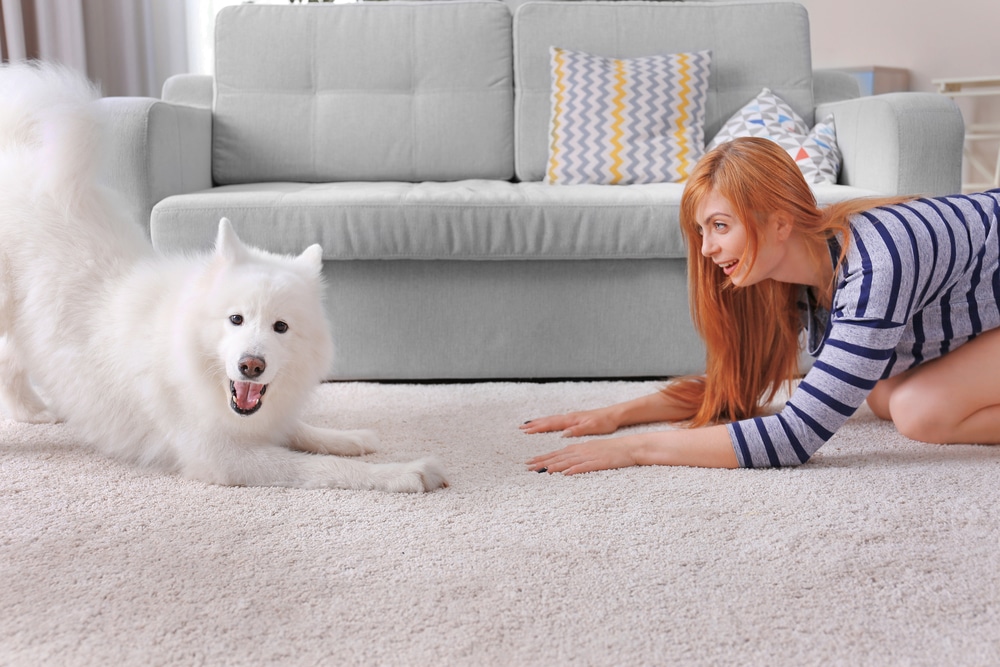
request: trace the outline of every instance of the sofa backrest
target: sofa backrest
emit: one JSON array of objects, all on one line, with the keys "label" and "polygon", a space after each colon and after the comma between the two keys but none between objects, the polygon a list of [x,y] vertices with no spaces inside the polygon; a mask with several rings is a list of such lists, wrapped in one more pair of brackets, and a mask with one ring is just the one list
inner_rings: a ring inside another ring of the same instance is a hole
[{"label": "sofa backrest", "polygon": [[215,90],[213,122],[213,178],[219,184],[283,180],[311,182],[350,180],[453,180],[470,178],[509,179],[513,174],[514,151],[511,34],[511,14],[504,3],[469,0],[449,0],[437,2],[385,2],[325,5],[272,6],[245,4],[226,8],[217,16],[215,46]]},{"label": "sofa backrest", "polygon": [[527,2],[516,9],[513,21],[515,88],[516,176],[523,181],[542,180],[548,156],[550,104],[549,47],[555,46],[607,57],[626,58],[659,54],[710,50],[712,55],[705,123],[705,142],[715,135],[727,119],[767,86],[786,101],[811,127],[814,114],[808,16],[803,6],[791,2],[709,3],[554,1]]}]

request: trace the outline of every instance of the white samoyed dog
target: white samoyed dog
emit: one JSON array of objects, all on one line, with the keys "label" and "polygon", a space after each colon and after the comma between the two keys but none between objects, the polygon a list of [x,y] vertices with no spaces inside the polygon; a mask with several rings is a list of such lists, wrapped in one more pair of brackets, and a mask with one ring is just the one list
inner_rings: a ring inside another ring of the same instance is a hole
[{"label": "white samoyed dog", "polygon": [[322,305],[321,248],[315,244],[296,257],[277,256],[242,244],[225,218],[220,223],[214,252],[195,257],[158,256],[137,224],[125,218],[114,194],[97,184],[102,129],[94,89],[86,79],[54,66],[18,64],[0,67],[0,399],[14,419],[25,422],[64,421],[90,443],[110,455],[210,483],[230,485],[351,488],[404,492],[428,491],[446,485],[444,474],[434,459],[380,464],[342,458],[371,452],[378,440],[372,431],[337,431],[309,426],[299,419],[302,406],[331,364],[332,342]]}]

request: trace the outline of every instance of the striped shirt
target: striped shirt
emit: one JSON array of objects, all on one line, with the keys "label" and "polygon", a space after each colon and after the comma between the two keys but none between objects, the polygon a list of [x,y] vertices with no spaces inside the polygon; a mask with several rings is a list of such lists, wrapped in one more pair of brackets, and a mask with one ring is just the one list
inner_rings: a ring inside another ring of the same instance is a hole
[{"label": "striped shirt", "polygon": [[775,467],[801,464],[808,460],[858,408],[879,380],[891,377],[953,350],[981,333],[1000,326],[1000,276],[998,226],[1000,215],[1000,189],[986,193],[925,199],[869,210],[851,218],[851,240],[844,263],[840,266],[829,312],[809,308],[806,328],[810,352],[817,360],[779,413],[728,424],[728,428],[739,463],[745,467]]}]

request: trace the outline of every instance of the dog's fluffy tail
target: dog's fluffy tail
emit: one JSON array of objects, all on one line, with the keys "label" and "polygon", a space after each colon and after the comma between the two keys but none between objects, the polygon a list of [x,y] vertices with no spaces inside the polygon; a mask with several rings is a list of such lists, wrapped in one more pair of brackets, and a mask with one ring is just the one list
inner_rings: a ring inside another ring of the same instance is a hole
[{"label": "dog's fluffy tail", "polygon": [[61,197],[72,197],[91,190],[97,175],[102,141],[101,121],[95,102],[99,95],[96,87],[83,76],[59,65],[40,63],[18,63],[0,66],[0,160],[24,179],[23,183]]}]

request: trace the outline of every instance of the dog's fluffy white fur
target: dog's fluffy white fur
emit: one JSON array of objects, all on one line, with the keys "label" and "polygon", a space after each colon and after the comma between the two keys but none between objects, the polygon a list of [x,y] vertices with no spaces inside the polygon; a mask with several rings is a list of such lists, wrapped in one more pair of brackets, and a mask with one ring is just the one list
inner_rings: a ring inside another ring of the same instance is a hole
[{"label": "dog's fluffy white fur", "polygon": [[136,223],[125,218],[114,194],[99,186],[97,178],[102,132],[95,91],[87,80],[57,66],[17,64],[0,67],[0,399],[14,419],[27,422],[65,421],[100,451],[131,461],[217,484],[347,488],[418,492],[445,486],[444,474],[434,459],[379,464],[340,457],[368,453],[378,441],[371,431],[337,431],[309,426],[300,420],[301,407],[332,362],[332,343],[322,304],[321,249],[314,245],[297,257],[278,256],[242,245],[227,220],[220,221],[215,252],[195,257],[167,257],[156,254]]}]

